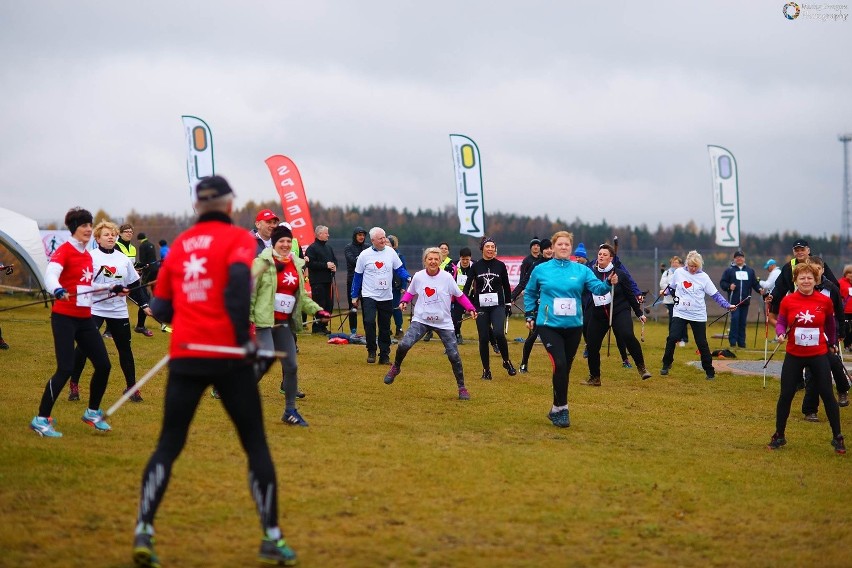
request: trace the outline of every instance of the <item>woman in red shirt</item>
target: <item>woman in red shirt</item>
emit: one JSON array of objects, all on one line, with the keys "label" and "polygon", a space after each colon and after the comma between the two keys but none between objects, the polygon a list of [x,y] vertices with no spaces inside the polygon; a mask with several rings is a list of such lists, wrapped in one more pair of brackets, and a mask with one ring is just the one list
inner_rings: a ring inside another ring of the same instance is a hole
[{"label": "woman in red shirt", "polygon": [[[56,371],[46,384],[37,415],[31,421],[30,428],[42,437],[62,437],[61,433],[56,431],[51,414],[54,404],[73,372],[75,342],[85,357],[92,361],[94,371],[91,381],[88,407],[82,418],[83,422],[102,432],[110,430],[100,406],[106,388],[111,366],[103,340],[91,317],[91,294],[98,286],[93,285],[93,263],[87,247],[93,232],[93,215],[85,209],[73,208],[66,214],[65,223],[71,233],[71,238],[60,246],[51,258],[46,271],[45,280],[47,288],[52,291],[55,301],[52,308],[51,321],[57,365]],[[107,288],[117,294],[125,295],[128,291],[121,285]]]},{"label": "woman in red shirt", "polygon": [[843,276],[839,280],[840,295],[844,308],[844,321],[846,328],[846,332],[843,339],[845,349],[849,350],[852,343],[852,316],[852,264],[844,266]]},{"label": "woman in red shirt", "polygon": [[785,429],[796,388],[805,368],[810,368],[812,377],[823,403],[833,434],[831,443],[837,453],[844,455],[846,451],[839,418],[839,408],[832,389],[831,374],[828,356],[829,346],[836,343],[836,330],[833,304],[830,298],[820,293],[814,293],[815,287],[821,278],[823,269],[807,260],[796,264],[792,271],[797,290],[786,296],[781,302],[776,325],[778,342],[787,340],[786,353],[781,372],[781,387],[776,409],[776,430],[768,445],[769,449],[778,449],[786,444]]}]

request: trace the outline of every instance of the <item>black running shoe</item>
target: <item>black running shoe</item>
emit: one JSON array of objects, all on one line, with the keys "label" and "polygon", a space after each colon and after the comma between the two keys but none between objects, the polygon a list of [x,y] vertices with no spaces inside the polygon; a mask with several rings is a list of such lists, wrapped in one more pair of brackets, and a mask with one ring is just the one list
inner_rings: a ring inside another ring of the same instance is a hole
[{"label": "black running shoe", "polygon": [[846,449],[843,435],[838,435],[833,438],[831,443],[834,448],[836,453],[843,455],[846,453]]},{"label": "black running shoe", "polygon": [[509,376],[514,376],[518,373],[517,372],[511,361],[507,360],[503,361],[503,365],[504,369],[506,369]]},{"label": "black running shoe", "polygon": [[772,437],[768,445],[767,444],[768,449],[774,450],[779,449],[787,443],[786,439],[783,435],[776,433]]}]

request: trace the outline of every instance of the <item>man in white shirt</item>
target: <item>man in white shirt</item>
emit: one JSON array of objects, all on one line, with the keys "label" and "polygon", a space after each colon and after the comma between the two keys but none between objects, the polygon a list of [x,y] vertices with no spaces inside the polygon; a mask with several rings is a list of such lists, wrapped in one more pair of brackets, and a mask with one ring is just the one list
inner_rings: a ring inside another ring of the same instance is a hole
[{"label": "man in white shirt", "polygon": [[[353,306],[357,309],[360,296],[368,354],[367,363],[376,363],[377,345],[379,353],[379,364],[390,365],[391,323],[393,308],[392,282],[394,274],[398,275],[406,285],[410,278],[396,252],[387,243],[385,231],[379,227],[374,227],[368,232],[372,246],[362,251],[357,259],[350,296]],[[378,321],[378,341],[376,330]]]}]

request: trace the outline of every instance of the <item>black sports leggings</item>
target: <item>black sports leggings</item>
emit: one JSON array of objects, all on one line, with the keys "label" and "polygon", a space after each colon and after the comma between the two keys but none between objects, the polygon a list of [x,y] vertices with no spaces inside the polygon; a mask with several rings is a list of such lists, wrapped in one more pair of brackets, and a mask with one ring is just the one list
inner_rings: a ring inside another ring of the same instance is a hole
[{"label": "black sports leggings", "polygon": [[509,357],[508,346],[504,332],[504,326],[506,315],[504,306],[496,306],[498,307],[480,308],[480,313],[475,321],[477,328],[479,343],[479,352],[483,369],[490,369],[490,338],[493,333],[493,338],[496,342],[503,361],[508,361]]},{"label": "black sports leggings", "polygon": [[74,371],[74,360],[75,342],[86,357],[92,361],[94,371],[90,386],[88,408],[95,410],[99,408],[106,388],[111,365],[101,336],[91,317],[78,318],[55,313],[51,313],[51,322],[57,366],[56,370],[45,386],[38,413],[42,417],[50,417],[55,401]]},{"label": "black sports leggings", "polygon": [[[608,311],[595,307],[591,311],[586,332],[588,351],[588,365],[591,376],[599,377],[601,373],[600,367],[601,363],[600,352],[603,340],[609,330]],[[622,310],[613,314],[612,330],[616,337],[622,340],[638,367],[644,367],[645,363],[640,343],[636,338],[633,329],[633,323],[630,310]]]},{"label": "black sports leggings", "polygon": [[582,327],[562,328],[556,328],[541,326],[537,330],[551,359],[553,370],[552,378],[553,390],[553,406],[563,406],[567,405],[568,386],[571,367],[577,351],[582,335]]},{"label": "black sports leggings", "polygon": [[[92,319],[99,332],[103,322],[106,322],[106,328],[110,333],[119,355],[119,361],[128,389],[135,384],[136,376],[135,363],[131,347],[131,331],[129,318],[118,319],[92,315]],[[74,367],[70,382],[74,384],[78,384],[87,359],[79,346],[75,349],[74,358]]]},{"label": "black sports leggings", "polygon": [[798,357],[787,353],[782,366],[780,382],[780,392],[776,409],[776,432],[783,435],[789,415],[792,402],[797,390],[797,385],[801,380],[805,368],[809,367],[811,371],[811,379],[823,403],[832,431],[835,436],[841,433],[838,404],[835,398],[831,383],[831,371],[827,355],[822,355],[811,357]]},{"label": "black sports leggings", "polygon": [[220,395],[222,404],[236,428],[242,445],[248,457],[250,490],[257,507],[263,530],[278,526],[276,475],[264,431],[262,410],[253,367],[241,361],[223,360],[218,372],[206,375],[192,375],[170,371],[165,394],[163,425],[158,444],[143,473],[138,521],[153,524],[156,513],[167,487],[173,463],[180,454],[185,444],[189,427],[199,402],[207,387],[212,383]]}]

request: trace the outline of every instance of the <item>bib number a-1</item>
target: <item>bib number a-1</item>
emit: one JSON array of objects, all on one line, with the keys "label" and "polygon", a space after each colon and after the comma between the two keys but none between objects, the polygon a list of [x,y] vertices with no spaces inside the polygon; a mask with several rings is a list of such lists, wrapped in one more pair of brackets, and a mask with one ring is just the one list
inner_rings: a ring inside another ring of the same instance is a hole
[{"label": "bib number a-1", "polygon": [[385,290],[389,288],[389,280],[386,278],[380,278],[375,280],[375,288],[379,290]]}]

